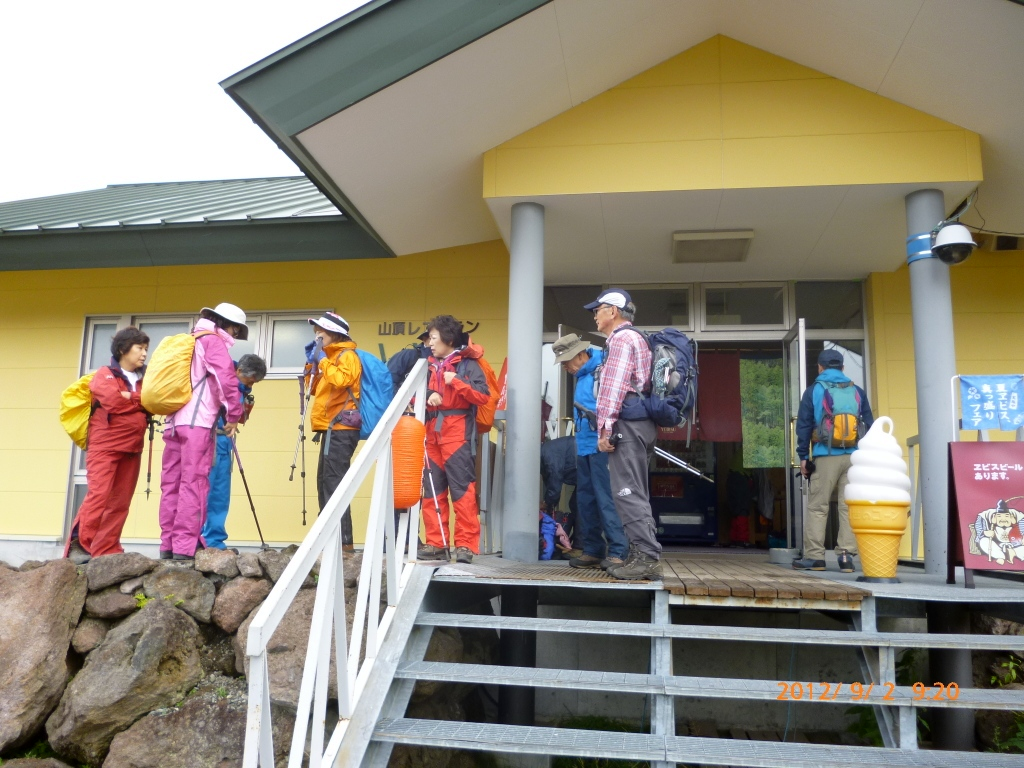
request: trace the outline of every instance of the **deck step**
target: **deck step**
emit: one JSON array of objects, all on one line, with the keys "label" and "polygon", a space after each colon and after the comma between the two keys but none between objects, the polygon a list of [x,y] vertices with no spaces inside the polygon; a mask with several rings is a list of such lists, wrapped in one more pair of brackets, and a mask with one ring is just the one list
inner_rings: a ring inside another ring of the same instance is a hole
[{"label": "deck step", "polygon": [[881,765],[902,768],[1020,768],[1020,755],[942,751],[917,751],[879,748],[736,740],[683,736],[670,737],[641,734],[428,720],[404,718],[380,721],[374,731],[373,740],[393,743],[490,752],[615,759],[658,761],[691,765],[738,766],[753,768],[819,768],[823,766],[841,766],[845,768],[876,768]]},{"label": "deck step", "polygon": [[583,690],[599,692],[766,701],[797,701],[811,703],[821,702],[846,705],[871,704],[899,707],[934,707],[967,709],[1024,710],[1024,691],[1000,689],[963,689],[958,691],[955,699],[933,698],[940,693],[935,687],[919,697],[912,687],[896,686],[890,691],[886,685],[862,686],[857,694],[848,684],[829,684],[828,688],[822,683],[803,683],[796,692],[790,683],[768,680],[657,675],[626,673],[418,661],[400,664],[395,674],[395,678],[443,682],[521,686]]},{"label": "deck step", "polygon": [[514,617],[423,612],[417,618],[417,623],[424,626],[441,626],[478,629],[499,629],[598,635],[631,636],[700,640],[780,643],[907,648],[937,648],[1000,651],[1024,651],[1024,636],[865,632],[849,630],[828,630],[690,625]]}]

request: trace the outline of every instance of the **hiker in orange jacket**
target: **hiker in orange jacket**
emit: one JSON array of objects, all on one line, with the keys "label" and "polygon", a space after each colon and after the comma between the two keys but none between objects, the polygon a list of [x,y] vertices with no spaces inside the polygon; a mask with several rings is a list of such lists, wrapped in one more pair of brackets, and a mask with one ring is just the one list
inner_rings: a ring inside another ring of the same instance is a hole
[{"label": "hiker in orange jacket", "polygon": [[92,557],[123,552],[120,538],[140,472],[147,416],[141,404],[141,381],[148,352],[149,336],[132,326],[117,331],[111,342],[111,362],[97,371],[89,385],[94,402],[88,433],[88,447],[85,458],[88,481],[87,494],[73,522],[67,555],[77,563],[85,563]]},{"label": "hiker in orange jacket", "polygon": [[457,562],[470,563],[479,549],[480,528],[473,449],[476,433],[475,409],[489,401],[490,394],[485,375],[477,360],[484,351],[477,345],[462,346],[465,341],[462,324],[449,314],[432,318],[427,327],[431,351],[426,408],[426,449],[428,461],[424,479],[423,519],[427,545],[419,550],[419,559],[444,560],[448,557],[449,504],[446,497],[450,491],[456,517],[454,542]]},{"label": "hiker in orange jacket", "polygon": [[[315,434],[312,442],[321,444],[317,473],[317,485],[320,510],[324,508],[350,467],[352,456],[359,440],[361,419],[358,409],[362,365],[355,351],[357,346],[350,336],[350,329],[346,320],[333,312],[325,312],[317,321],[311,318],[307,321],[314,327],[315,341],[306,346],[307,363],[306,377],[313,376],[308,389],[315,397],[310,413],[311,427]],[[350,508],[344,514],[341,524],[343,546],[350,547],[354,544]]]}]

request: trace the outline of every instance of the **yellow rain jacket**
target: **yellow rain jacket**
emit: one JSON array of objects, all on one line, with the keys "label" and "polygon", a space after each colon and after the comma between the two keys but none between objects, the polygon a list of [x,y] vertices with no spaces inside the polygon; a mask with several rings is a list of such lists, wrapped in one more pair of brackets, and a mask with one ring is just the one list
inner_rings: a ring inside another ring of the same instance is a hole
[{"label": "yellow rain jacket", "polygon": [[[324,349],[325,357],[319,361],[310,389],[315,398],[310,413],[311,426],[314,431],[326,431],[334,418],[340,411],[356,409],[360,391],[361,365],[359,357],[354,351],[358,345],[351,341],[344,341],[327,345]],[[354,428],[335,423],[333,430],[349,430]]]}]

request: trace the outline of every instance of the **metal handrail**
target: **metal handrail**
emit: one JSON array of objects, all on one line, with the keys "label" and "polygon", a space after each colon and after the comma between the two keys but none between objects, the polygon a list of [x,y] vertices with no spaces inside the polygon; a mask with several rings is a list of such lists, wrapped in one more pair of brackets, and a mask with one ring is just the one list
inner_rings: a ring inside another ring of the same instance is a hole
[{"label": "metal handrail", "polygon": [[[420,504],[400,514],[396,537],[391,442],[392,432],[414,397],[416,418],[424,420],[427,372],[426,360],[419,360],[401,387],[250,625],[246,651],[249,661],[249,697],[243,763],[245,768],[274,766],[274,754],[267,647],[275,631],[318,559],[322,556],[306,655],[288,761],[289,768],[302,766],[310,725],[309,768],[334,764],[348,726],[415,565]],[[374,478],[350,644],[347,636],[341,530],[341,518],[372,469]],[[336,653],[339,721],[324,748],[332,634]],[[377,621],[382,568],[387,567],[387,608]],[[365,653],[360,657],[364,627],[366,631]]]}]

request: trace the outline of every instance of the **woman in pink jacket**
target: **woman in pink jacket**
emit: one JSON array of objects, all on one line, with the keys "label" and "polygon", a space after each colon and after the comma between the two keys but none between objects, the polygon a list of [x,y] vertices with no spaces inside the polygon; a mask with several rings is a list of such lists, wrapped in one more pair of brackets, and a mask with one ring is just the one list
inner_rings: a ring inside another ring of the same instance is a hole
[{"label": "woman in pink jacket", "polygon": [[161,529],[160,557],[164,559],[191,560],[200,544],[200,535],[206,516],[206,505],[216,437],[215,425],[220,411],[226,412],[224,434],[233,438],[243,409],[238,394],[238,382],[230,351],[236,339],[245,340],[248,334],[245,313],[235,305],[221,302],[215,309],[204,308],[192,333],[196,338],[191,371],[193,396],[185,406],[165,420],[159,520]]}]

